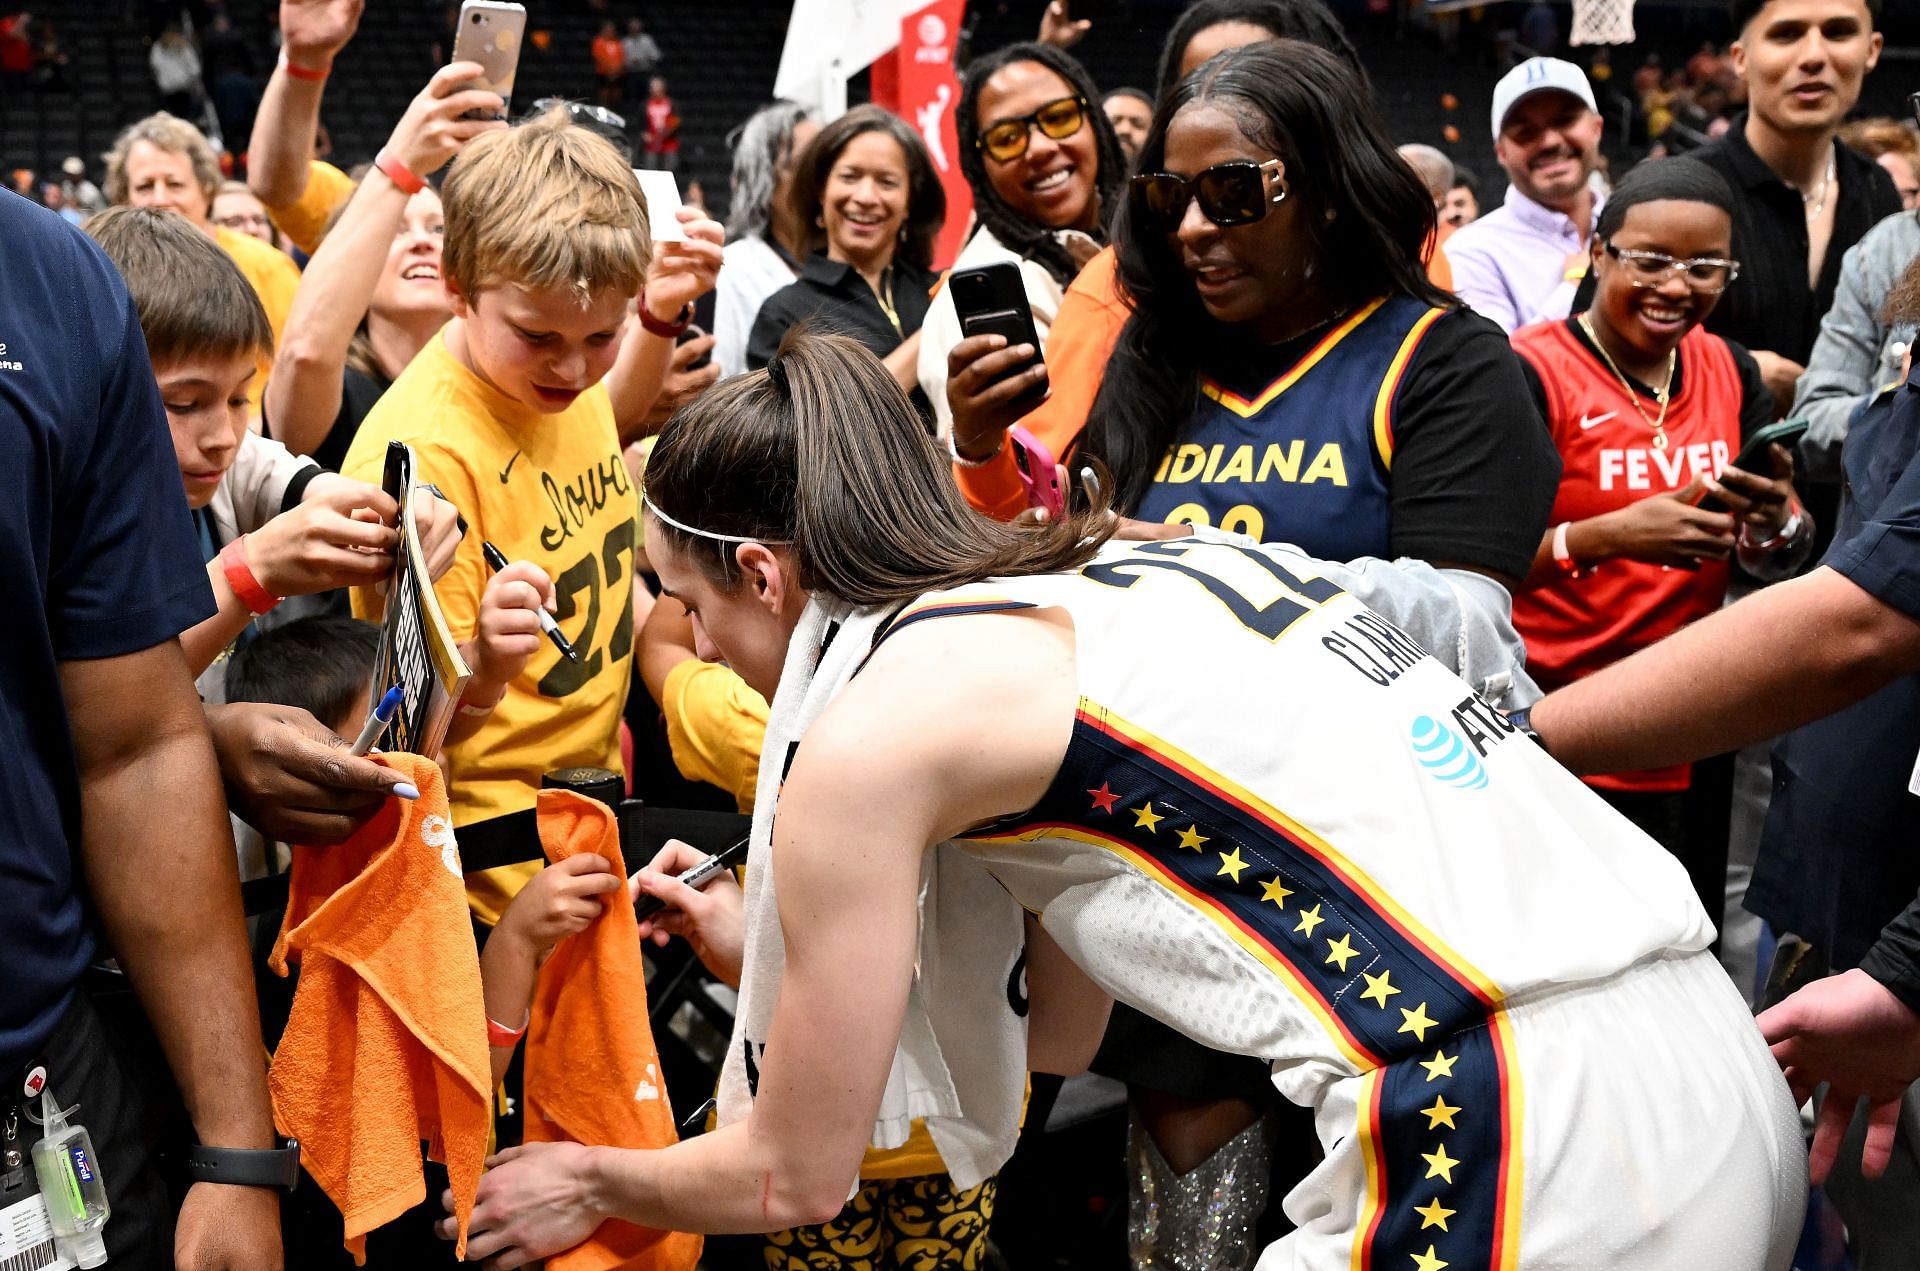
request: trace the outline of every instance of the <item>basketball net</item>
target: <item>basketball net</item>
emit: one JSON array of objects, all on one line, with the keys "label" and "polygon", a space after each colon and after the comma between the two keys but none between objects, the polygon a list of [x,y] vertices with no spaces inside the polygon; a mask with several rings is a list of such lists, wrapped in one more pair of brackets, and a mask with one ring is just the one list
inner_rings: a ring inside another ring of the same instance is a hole
[{"label": "basketball net", "polygon": [[1633,0],[1573,0],[1570,43],[1574,45],[1601,44],[1628,44],[1635,39],[1633,20]]}]

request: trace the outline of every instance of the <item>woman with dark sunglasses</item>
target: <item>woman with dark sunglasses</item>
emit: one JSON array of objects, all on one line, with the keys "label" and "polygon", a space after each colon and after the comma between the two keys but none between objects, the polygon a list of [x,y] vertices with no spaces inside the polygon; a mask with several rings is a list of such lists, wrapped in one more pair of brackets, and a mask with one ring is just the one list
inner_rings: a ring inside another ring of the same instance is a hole
[{"label": "woman with dark sunglasses", "polygon": [[[956,269],[1001,262],[1017,264],[1043,352],[1066,288],[1106,238],[1105,227],[1125,192],[1126,160],[1090,77],[1076,60],[1051,45],[1020,43],[1004,47],[971,63],[954,114],[960,142],[960,166],[972,190],[978,226],[954,263]],[[944,288],[935,296],[923,328],[917,376],[943,434],[950,430],[951,412],[945,395],[949,351],[964,338],[951,290]]]},{"label": "woman with dark sunglasses", "polygon": [[1526,576],[1543,527],[1556,472],[1555,458],[1502,332],[1430,285],[1420,255],[1435,220],[1432,200],[1388,140],[1358,78],[1332,55],[1284,40],[1238,49],[1215,58],[1184,79],[1156,115],[1116,238],[1120,276],[1134,303],[1077,451],[1108,465],[1121,506],[1139,519],[1218,526],[1261,540],[1290,542],[1328,559],[1409,556],[1490,575],[1510,588]]},{"label": "woman with dark sunglasses", "polygon": [[[1702,327],[1740,268],[1731,258],[1733,192],[1712,168],[1689,160],[1666,160],[1637,167],[1612,193],[1597,223],[1593,246],[1594,303],[1583,313],[1521,329],[1513,338],[1533,399],[1545,416],[1563,465],[1549,529],[1537,545],[1526,587],[1514,595],[1513,622],[1527,642],[1529,672],[1549,691],[1598,671],[1722,607],[1733,560],[1762,581],[1785,577],[1803,564],[1813,545],[1813,524],[1792,497],[1792,456],[1776,443],[1762,472],[1729,467],[1746,437],[1772,420],[1773,397],[1751,354]],[[1683,802],[1692,774],[1683,766],[1590,776],[1587,784],[1686,864],[1709,916],[1718,919],[1725,901],[1726,841],[1689,841]]]}]

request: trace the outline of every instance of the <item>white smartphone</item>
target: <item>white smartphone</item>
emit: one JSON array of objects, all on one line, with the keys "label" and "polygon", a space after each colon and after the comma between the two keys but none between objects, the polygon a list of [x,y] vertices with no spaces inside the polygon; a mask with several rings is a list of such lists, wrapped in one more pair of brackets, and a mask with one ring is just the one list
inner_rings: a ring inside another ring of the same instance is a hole
[{"label": "white smartphone", "polygon": [[683,203],[674,173],[668,171],[636,168],[634,174],[640,186],[647,211],[650,228],[650,237],[653,242],[687,242],[687,235],[676,214]]},{"label": "white smartphone", "polygon": [[[506,105],[494,118],[508,118],[513,87],[527,22],[527,11],[524,5],[506,0],[465,0],[459,12],[452,60],[479,63],[483,68],[483,75],[464,86],[498,93]],[[469,117],[488,117],[472,111]]]}]

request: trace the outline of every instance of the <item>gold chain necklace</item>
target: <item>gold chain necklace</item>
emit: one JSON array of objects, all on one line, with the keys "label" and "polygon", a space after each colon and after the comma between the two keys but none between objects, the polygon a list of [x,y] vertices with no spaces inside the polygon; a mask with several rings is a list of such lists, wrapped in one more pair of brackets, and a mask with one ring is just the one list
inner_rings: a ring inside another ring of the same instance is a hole
[{"label": "gold chain necklace", "polygon": [[1670,392],[1677,364],[1677,347],[1669,352],[1665,383],[1654,393],[1660,409],[1658,416],[1650,419],[1639,401],[1639,395],[1617,365],[1604,344],[1598,337],[1587,315],[1583,312],[1578,319],[1581,328],[1599,352],[1641,419],[1654,432],[1653,446],[1662,452],[1668,448],[1668,439],[1664,429],[1670,401]]},{"label": "gold chain necklace", "polygon": [[893,288],[891,266],[883,271],[881,289],[875,292],[875,297],[897,334],[903,335],[902,323],[892,299]]}]

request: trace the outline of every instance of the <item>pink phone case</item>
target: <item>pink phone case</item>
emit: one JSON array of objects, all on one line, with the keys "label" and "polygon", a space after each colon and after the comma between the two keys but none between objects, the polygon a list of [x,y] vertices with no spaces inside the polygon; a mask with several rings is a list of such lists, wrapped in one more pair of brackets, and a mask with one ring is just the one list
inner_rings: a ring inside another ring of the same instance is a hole
[{"label": "pink phone case", "polygon": [[1065,512],[1065,494],[1058,478],[1058,461],[1051,451],[1023,426],[1015,425],[1008,430],[1017,470],[1030,508],[1045,508],[1052,517],[1060,517]]}]

